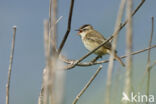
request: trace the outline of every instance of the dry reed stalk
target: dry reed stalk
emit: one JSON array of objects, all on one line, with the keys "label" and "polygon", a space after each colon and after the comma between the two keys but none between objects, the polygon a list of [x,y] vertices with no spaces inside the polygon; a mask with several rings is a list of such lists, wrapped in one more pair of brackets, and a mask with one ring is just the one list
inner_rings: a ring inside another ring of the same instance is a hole
[{"label": "dry reed stalk", "polygon": [[[48,82],[46,82],[48,78],[47,77],[47,70],[46,66],[43,70],[43,72],[42,76],[43,76],[42,80],[42,84],[40,94],[38,100],[38,104],[47,104],[48,100],[47,98],[48,98],[47,83]],[[49,24],[47,20],[45,20],[44,23],[44,49],[46,60],[46,65],[48,62],[48,58],[50,55],[49,46],[48,48],[49,44],[49,35],[48,37],[49,32],[48,29],[49,25],[48,27]]]},{"label": "dry reed stalk", "polygon": [[[48,63],[48,57],[50,57],[50,44],[52,44],[52,43],[50,40],[52,39],[49,39],[49,31],[53,31],[52,29],[54,28],[52,28],[49,30],[49,24],[47,20],[45,20],[44,23],[44,46],[45,50],[44,48],[45,51],[46,63]],[[44,90],[48,88],[44,88],[46,87],[45,82],[47,79],[47,75],[46,77],[47,73],[47,69],[46,66],[43,70],[43,76],[42,74],[43,78],[42,81],[42,85],[40,93],[38,100],[38,104],[43,104],[43,100],[44,101],[46,102],[44,104],[48,101],[45,99],[47,99],[46,95],[47,97],[47,89],[46,91]],[[60,16],[57,20],[55,24],[56,24],[61,20],[63,16]],[[49,43],[50,41],[51,43]]]},{"label": "dry reed stalk", "polygon": [[[60,104],[62,100],[62,96],[61,98],[60,96],[64,95],[62,94],[63,90],[60,91],[57,90],[58,92],[55,91],[58,86],[55,85],[59,85],[56,83],[58,79],[60,83],[61,82],[64,82],[63,78],[64,80],[62,73],[60,76],[60,69],[63,69],[63,64],[59,63],[57,57],[58,56],[57,53],[56,49],[57,43],[57,29],[56,25],[60,20],[62,17],[62,16],[57,20],[56,21],[57,11],[57,0],[50,0],[49,13],[49,24],[46,20],[45,22],[44,29],[44,38],[45,50],[46,62],[46,66],[43,72],[43,79],[42,86],[38,102],[40,104]],[[59,87],[63,89],[63,84],[62,85],[62,87]]]},{"label": "dry reed stalk", "polygon": [[[125,0],[121,0],[120,7],[119,8],[118,15],[116,20],[116,24],[114,32],[115,33],[114,36],[112,44],[112,48],[111,53],[109,60],[108,68],[107,72],[107,76],[106,89],[106,97],[105,102],[106,104],[110,104],[111,85],[112,77],[112,73],[114,62],[115,51],[116,49],[117,40],[119,32],[119,31],[118,31],[120,27],[123,14],[125,4]],[[118,32],[116,32],[117,30]]]},{"label": "dry reed stalk", "polygon": [[[147,85],[146,94],[148,97],[149,98],[150,82],[150,76],[151,68],[150,70],[151,59],[150,58],[151,54],[151,50],[148,50],[148,54],[147,63],[146,69],[147,73]],[[151,33],[149,42],[149,46],[150,48],[152,44],[152,40],[154,31],[154,17],[152,17],[152,24],[151,22],[152,26]],[[148,102],[148,100],[146,104],[150,103]]]},{"label": "dry reed stalk", "polygon": [[14,54],[15,43],[16,31],[16,26],[13,26],[13,36],[11,49],[10,53],[11,51],[10,56],[9,64],[8,73],[8,80],[6,86],[6,104],[10,104],[9,103],[10,98],[9,100],[10,94],[10,89],[11,77],[12,69]]},{"label": "dry reed stalk", "polygon": [[50,22],[49,20],[49,30],[53,29],[52,30],[54,31],[49,31],[49,45],[50,57],[48,58],[47,71],[47,78],[48,76],[47,83],[48,83],[47,86],[48,90],[47,88],[48,92],[48,103],[52,104],[56,104],[54,92],[54,88],[55,74],[57,67],[57,63],[56,65],[57,60],[56,53],[57,55],[56,50],[57,43],[56,39],[57,41],[56,31],[57,27],[56,29],[56,24],[57,8],[57,0],[50,0],[50,3],[49,16],[50,14],[49,18]]},{"label": "dry reed stalk", "polygon": [[[128,22],[126,28],[126,48],[127,46],[126,53],[127,56],[126,61],[126,69],[125,84],[125,92],[130,99],[131,88],[132,86],[132,54],[131,56],[132,48],[132,14],[131,16],[132,12],[132,0],[127,0],[126,15],[128,19]],[[128,101],[124,102],[128,104],[129,103]]]},{"label": "dry reed stalk", "polygon": [[52,44],[52,56],[54,56],[55,58],[56,54],[57,40],[57,24],[56,26],[57,18],[57,0],[52,0],[52,26],[51,28],[50,26],[50,31],[52,27],[52,41],[51,40]]},{"label": "dry reed stalk", "polygon": [[148,55],[146,69],[142,78],[139,84],[138,83],[137,91],[141,91],[141,89],[145,81],[146,76],[147,74],[147,86],[146,93],[148,96],[148,94],[147,90],[149,90],[148,85],[150,84],[148,80],[151,78],[149,78],[150,74],[149,76],[150,73],[149,73],[154,66],[155,66],[156,62],[156,61],[151,65],[150,66],[151,62],[149,62],[150,58],[150,53],[149,49],[150,51],[152,46],[153,47],[151,44],[153,36],[154,30],[154,17],[152,17],[152,26],[151,33],[149,41],[149,47],[148,45],[149,50],[148,51]]}]

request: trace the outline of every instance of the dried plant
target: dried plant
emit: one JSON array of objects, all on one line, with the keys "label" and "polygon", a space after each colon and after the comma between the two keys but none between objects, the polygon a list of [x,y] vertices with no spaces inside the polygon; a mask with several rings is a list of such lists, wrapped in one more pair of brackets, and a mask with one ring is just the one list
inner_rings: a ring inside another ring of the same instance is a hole
[{"label": "dried plant", "polygon": [[[148,77],[147,81],[147,85],[146,94],[148,97],[149,98],[150,82],[150,76],[151,78],[150,74],[151,68],[150,69],[151,60],[150,59],[151,55],[150,57],[151,53],[151,50],[148,50],[148,55],[147,62],[147,66],[146,70],[148,74],[147,79]],[[149,47],[151,47],[152,41],[154,30],[154,17],[152,17],[152,24],[151,22],[152,26],[151,33],[149,43]],[[147,104],[149,103],[148,101]]]},{"label": "dried plant", "polygon": [[8,80],[6,86],[6,104],[9,104],[10,90],[11,77],[12,69],[13,62],[14,54],[15,45],[16,31],[16,26],[13,26],[13,36],[11,49],[10,60],[8,61],[10,61],[9,65],[8,74]]},{"label": "dried plant", "polygon": [[[132,48],[132,35],[133,37],[132,30],[132,14],[131,16],[132,10],[132,0],[127,0],[126,15],[128,19],[128,21],[126,29],[126,48],[127,46],[126,53],[127,57],[126,62],[126,69],[125,84],[125,92],[130,99],[130,95],[132,88],[131,88],[132,86],[132,81],[131,83],[132,79],[132,54],[131,56]],[[128,101],[124,102],[128,104],[129,103]]]},{"label": "dried plant", "polygon": [[106,90],[106,97],[105,102],[106,104],[110,104],[111,103],[110,100],[111,88],[112,74],[113,68],[114,62],[113,64],[115,53],[117,41],[118,36],[119,32],[118,30],[120,29],[121,22],[123,14],[125,2],[125,0],[121,0],[120,6],[119,9],[117,18],[116,23],[115,30],[113,31],[117,34],[114,34],[114,37],[112,43],[112,47],[111,54],[109,60],[108,68],[107,75]]},{"label": "dried plant", "polygon": [[[70,70],[76,67],[87,67],[99,64],[108,63],[108,69],[106,82],[105,103],[107,104],[111,104],[112,78],[112,73],[114,66],[114,62],[115,58],[114,57],[118,39],[119,32],[126,26],[126,55],[124,55],[120,57],[121,59],[126,58],[126,65],[125,82],[124,91],[128,96],[129,97],[132,90],[132,75],[133,63],[132,56],[138,54],[142,52],[148,51],[148,57],[146,70],[147,78],[147,87],[146,92],[149,97],[150,85],[150,79],[151,77],[150,72],[152,68],[156,65],[156,61],[154,64],[151,64],[150,57],[150,53],[153,48],[156,48],[156,45],[152,45],[152,40],[154,29],[154,18],[152,18],[152,26],[151,37],[150,39],[148,48],[143,49],[136,51],[132,52],[132,41],[133,43],[132,36],[133,36],[132,32],[133,28],[132,23],[132,18],[137,12],[143,4],[144,4],[145,0],[141,0],[141,1],[134,11],[132,13],[132,0],[121,0],[121,1],[116,21],[116,23],[113,34],[104,42],[100,45],[94,49],[78,59],[77,60],[73,59],[69,59],[61,53],[64,46],[71,30],[72,19],[74,4],[75,0],[71,0],[69,12],[67,29],[62,40],[60,45],[57,50],[58,43],[57,40],[57,29],[58,31],[57,23],[61,20],[62,16],[58,19],[57,18],[57,0],[50,0],[49,5],[49,21],[45,20],[44,23],[44,41],[45,55],[46,59],[45,62],[46,64],[44,70],[43,68],[42,84],[40,94],[38,100],[38,104],[63,104],[63,98],[65,78],[65,71]],[[99,61],[98,60],[99,57],[95,57],[93,60],[88,61],[84,62],[84,58],[85,59],[91,55],[97,50],[108,42],[109,42],[112,41],[112,47],[111,54],[109,58],[109,60],[105,60]],[[13,27],[13,38],[11,50],[10,61],[8,75],[8,81],[6,87],[6,104],[9,104],[9,95],[11,75],[13,59],[14,52],[15,42],[16,27]],[[96,71],[84,87],[77,95],[74,100],[72,104],[77,104],[78,101],[85,92],[90,85],[103,68],[101,64]],[[125,4],[127,4],[126,7],[126,18],[124,22],[122,24],[122,20],[124,11]],[[130,103],[128,102],[121,102],[124,103]]]}]

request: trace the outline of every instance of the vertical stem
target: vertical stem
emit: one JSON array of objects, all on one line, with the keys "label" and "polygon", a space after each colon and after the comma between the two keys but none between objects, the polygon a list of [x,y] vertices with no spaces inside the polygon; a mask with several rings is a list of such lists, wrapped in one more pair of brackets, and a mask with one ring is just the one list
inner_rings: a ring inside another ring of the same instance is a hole
[{"label": "vertical stem", "polygon": [[48,66],[47,64],[48,68],[47,67],[48,71],[48,74],[47,72],[48,76],[48,84],[47,88],[48,86],[48,91],[49,95],[48,96],[48,100],[50,104],[56,104],[55,100],[54,96],[55,98],[54,91],[54,87],[55,73],[57,66],[56,50],[57,42],[56,44],[57,40],[56,42],[57,38],[56,33],[56,24],[57,8],[57,0],[52,0],[50,5],[52,5],[52,8],[51,7],[50,10],[52,9],[52,14],[53,15],[49,15],[52,17],[50,17],[52,21],[51,24],[49,21],[49,26],[52,26],[48,28],[50,29],[49,32],[50,33],[49,36],[52,36],[50,37],[52,38],[48,39],[52,41],[48,43],[51,44],[51,47],[49,47],[51,52],[52,52],[50,55],[48,62]]},{"label": "vertical stem", "polygon": [[56,31],[57,27],[56,28],[57,24],[56,26],[57,16],[56,18],[57,14],[57,0],[52,0],[52,28],[51,26],[52,30],[51,28],[52,32],[52,53],[54,57],[56,53],[56,48],[57,46],[56,47],[57,41],[57,35]]},{"label": "vertical stem", "polygon": [[[46,82],[47,80],[48,66],[47,68],[48,64],[48,60],[50,59],[50,50],[49,52],[50,48],[49,46],[53,43],[50,43],[51,38],[50,40],[49,35],[49,25],[48,20],[45,20],[44,23],[44,49],[45,47],[44,52],[45,50],[46,64],[47,65],[44,69],[43,72],[43,76],[41,89],[40,94],[38,100],[38,104],[47,104],[48,93],[47,88]],[[55,24],[56,24],[60,21],[63,16],[60,16],[57,20]],[[52,31],[51,29],[50,31]]]},{"label": "vertical stem", "polygon": [[[149,99],[149,95],[150,83],[150,71],[151,67],[150,69],[151,60],[150,62],[151,49],[148,50],[148,54],[147,63],[146,70],[148,74],[147,75],[147,85],[146,94],[148,97]],[[151,47],[152,41],[154,30],[154,17],[152,17],[152,28],[149,42],[149,49]],[[147,104],[149,103],[147,100]]]},{"label": "vertical stem", "polygon": [[110,100],[111,88],[112,72],[113,68],[115,51],[116,49],[117,39],[119,31],[118,31],[120,28],[121,21],[122,19],[123,13],[125,2],[125,0],[121,0],[120,7],[119,6],[118,16],[116,20],[116,25],[114,31],[114,36],[112,45],[112,49],[110,53],[109,63],[108,68],[107,76],[106,89],[106,102],[104,103],[109,104],[110,104]]},{"label": "vertical stem", "polygon": [[47,70],[48,72],[48,61],[50,57],[50,53],[49,49],[50,51],[49,47],[50,49],[49,44],[50,44],[49,41],[49,35],[48,31],[49,33],[48,28],[49,27],[48,24],[49,26],[48,20],[45,20],[44,23],[44,44],[45,52],[46,62],[46,66],[43,71],[42,85],[39,98],[38,103],[39,104],[47,104],[48,100],[48,88],[47,87],[48,83],[47,80],[48,82],[48,77],[47,72],[48,74]]},{"label": "vertical stem", "polygon": [[[50,12],[52,11],[52,13],[49,18],[52,18],[49,20],[52,20],[52,22],[49,22],[49,26],[52,26],[50,27],[49,28],[49,32],[50,34],[48,35],[52,37],[48,39],[50,40],[49,43],[50,44],[51,44],[49,48],[50,48],[49,51],[53,53],[50,53],[50,56],[48,60],[48,66],[47,64],[48,73],[47,71],[48,79],[48,91],[49,95],[48,96],[48,100],[50,104],[56,104],[55,100],[54,96],[55,98],[54,92],[54,88],[55,72],[57,67],[57,63],[56,50],[57,42],[56,44],[57,40],[56,42],[57,38],[56,30],[57,28],[56,29],[56,24],[57,8],[57,0],[53,0],[49,2],[51,3],[50,6]],[[51,13],[48,13],[50,14],[51,14]]]},{"label": "vertical stem", "polygon": [[[49,0],[49,17],[48,26],[49,24],[48,30],[49,34],[48,35],[48,50],[47,50],[49,53],[50,55],[50,53],[51,49],[50,51],[51,47],[51,43],[52,33],[51,28],[52,30],[52,20],[51,22],[52,16],[52,0]],[[45,34],[44,33],[44,35],[45,35]]]},{"label": "vertical stem", "polygon": [[[125,92],[130,99],[130,95],[132,83],[131,84],[132,80],[131,82],[132,78],[132,54],[131,56],[132,48],[132,14],[131,16],[132,12],[132,0],[127,0],[127,4],[126,13],[127,11],[126,15],[128,19],[128,22],[126,28],[126,45],[127,47],[126,52],[127,56],[126,61],[126,70],[127,68],[126,72],[125,87]],[[128,103],[127,101],[126,103]]]},{"label": "vertical stem", "polygon": [[6,104],[9,104],[10,90],[10,86],[11,80],[10,82],[11,78],[12,67],[13,61],[14,52],[15,44],[16,30],[16,26],[13,26],[13,37],[11,49],[10,60],[8,61],[10,61],[9,65],[8,74],[8,80],[6,86]]},{"label": "vertical stem", "polygon": [[48,38],[50,38],[45,41],[45,46],[46,50],[45,48],[46,58],[46,66],[44,70],[43,77],[43,85],[41,90],[45,90],[42,92],[44,93],[43,96],[43,103],[45,104],[49,103],[50,104],[55,104],[54,93],[54,89],[53,91],[54,85],[54,83],[55,71],[57,67],[56,62],[57,64],[56,51],[56,45],[57,47],[56,39],[57,41],[56,32],[56,24],[57,8],[57,0],[50,0],[49,11],[49,26],[47,29],[47,22],[45,22],[45,31],[44,35],[46,38],[48,34]]}]

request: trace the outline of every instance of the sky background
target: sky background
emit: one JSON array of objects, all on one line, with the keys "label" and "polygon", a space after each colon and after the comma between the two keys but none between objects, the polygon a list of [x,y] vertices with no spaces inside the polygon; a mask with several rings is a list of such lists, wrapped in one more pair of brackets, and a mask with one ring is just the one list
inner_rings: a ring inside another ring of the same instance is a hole
[{"label": "sky background", "polygon": [[[0,0],[0,104],[5,104],[5,86],[7,81],[7,77],[11,44],[12,38],[12,26],[16,25],[17,27],[14,58],[12,74],[11,79],[11,89],[10,104],[35,104],[37,103],[42,81],[42,73],[45,63],[44,51],[43,36],[43,20],[48,19],[49,5],[49,0]],[[107,38],[113,33],[115,23],[120,0],[75,0],[71,29],[69,36],[65,45],[63,49],[63,53],[70,59],[78,59],[84,55],[88,52],[84,47],[79,36],[75,35],[77,34],[74,30],[78,28],[84,24],[91,24],[100,32]],[[139,50],[148,47],[148,42],[150,37],[151,27],[151,18],[152,16],[156,18],[156,0],[147,0],[144,4],[134,17],[133,20],[133,50]],[[73,69],[66,72],[65,93],[64,104],[71,104],[75,97],[78,93],[84,86],[96,70],[98,65],[90,67],[77,67]],[[105,86],[107,73],[107,63],[103,65],[103,69],[92,84],[84,94],[78,102],[78,104],[94,104],[98,102],[98,104],[102,104],[104,101]],[[66,31],[70,1],[71,0],[58,0],[58,17],[63,16],[61,20],[58,24],[58,43],[59,45]],[[137,87],[143,75],[146,65],[147,56],[147,52],[145,52],[133,57],[133,84]],[[115,61],[115,67],[113,73],[113,83],[112,92],[116,91],[116,94],[120,96],[123,88],[124,80],[124,75],[125,71],[119,63]],[[119,56],[125,54],[125,28],[120,32],[118,41],[117,48]],[[151,94],[154,94],[156,97],[156,87],[155,80],[156,68],[153,68],[151,75]],[[151,56],[151,62],[153,63],[156,58],[156,49],[152,49]],[[120,101],[120,97],[115,97],[117,95],[112,94],[112,98],[116,101]],[[134,9],[141,0],[134,0],[134,5],[133,7]],[[156,35],[154,31],[153,41],[152,44],[155,45],[156,43]],[[96,56],[92,55],[85,60],[89,60]],[[109,58],[106,56],[101,59],[103,60]]]}]

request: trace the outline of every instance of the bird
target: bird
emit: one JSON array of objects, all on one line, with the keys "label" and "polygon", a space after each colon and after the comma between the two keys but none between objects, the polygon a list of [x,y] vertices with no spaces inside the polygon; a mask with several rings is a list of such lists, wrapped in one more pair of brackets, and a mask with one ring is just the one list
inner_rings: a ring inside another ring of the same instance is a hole
[{"label": "bird", "polygon": [[[86,24],[82,26],[78,29],[75,30],[78,31],[78,35],[80,35],[82,41],[86,49],[90,51],[94,50],[94,49],[103,43],[107,40],[101,33],[94,29],[92,25],[88,24]],[[97,60],[99,57],[103,57],[102,56],[107,54],[111,54],[112,45],[110,41],[104,44],[104,45],[94,52],[94,55],[95,53],[98,57]],[[115,50],[114,58],[124,67],[125,65],[118,55],[117,56],[117,51]]]}]

